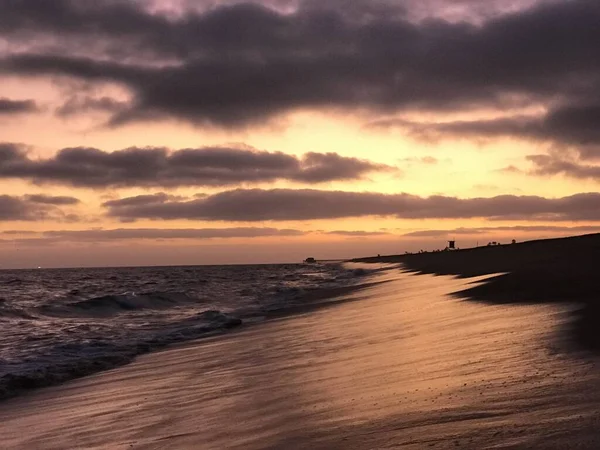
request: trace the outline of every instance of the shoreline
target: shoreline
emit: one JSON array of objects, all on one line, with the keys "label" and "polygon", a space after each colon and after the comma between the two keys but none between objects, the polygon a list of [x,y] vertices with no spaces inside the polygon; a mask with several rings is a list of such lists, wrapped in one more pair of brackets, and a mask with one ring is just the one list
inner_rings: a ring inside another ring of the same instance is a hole
[{"label": "shoreline", "polygon": [[490,304],[541,304],[564,303],[574,305],[577,310],[573,312],[574,316],[570,331],[577,346],[589,351],[600,352],[600,307],[600,286],[597,282],[597,265],[600,253],[600,234],[588,234],[580,236],[528,241],[521,243],[447,251],[353,259],[352,261],[366,263],[401,263],[411,272],[419,274],[452,275],[464,278],[495,274],[501,274],[490,279],[484,284],[462,290],[455,295]]},{"label": "shoreline", "polygon": [[569,443],[592,449],[597,447],[600,393],[594,358],[583,358],[557,349],[558,331],[566,319],[561,305],[487,305],[455,299],[449,294],[485,280],[410,274],[393,270],[376,274],[376,283],[364,288],[356,302],[353,294],[340,298],[330,309],[316,308],[309,313],[268,321],[216,337],[194,341],[141,356],[131,364],[18,397],[0,404],[0,430],[5,448],[58,448],[73,447],[122,449],[197,448],[261,449],[266,448],[360,449],[398,446],[404,448],[564,448]]},{"label": "shoreline", "polygon": [[28,394],[37,390],[61,385],[68,382],[125,366],[132,363],[141,356],[195,343],[202,340],[231,333],[233,331],[258,325],[270,320],[274,320],[333,306],[339,302],[352,300],[335,300],[361,291],[377,283],[362,280],[356,284],[325,288],[316,288],[296,300],[302,304],[239,317],[229,314],[224,314],[218,311],[206,311],[200,314],[208,316],[205,325],[199,327],[194,334],[184,338],[170,342],[140,343],[135,347],[116,356],[101,356],[95,359],[74,361],[74,367],[67,372],[57,373],[39,370],[35,372],[18,374],[8,374],[0,378],[0,404],[10,399]]},{"label": "shoreline", "polygon": [[[595,449],[600,442],[600,378],[597,372],[600,362],[594,346],[600,315],[587,314],[597,305],[592,294],[598,290],[590,276],[596,251],[600,246],[600,234],[560,240],[542,241],[492,248],[354,260],[363,263],[382,263],[392,270],[376,271],[357,285],[312,291],[301,306],[271,313],[227,333],[217,332],[137,356],[130,363],[43,389],[36,389],[0,402],[0,430],[5,448],[63,448],[71,446],[114,449],[205,448],[257,449],[272,448],[356,449],[396,446],[411,449],[432,448],[576,448]],[[579,279],[580,285],[573,290],[570,283]]]}]

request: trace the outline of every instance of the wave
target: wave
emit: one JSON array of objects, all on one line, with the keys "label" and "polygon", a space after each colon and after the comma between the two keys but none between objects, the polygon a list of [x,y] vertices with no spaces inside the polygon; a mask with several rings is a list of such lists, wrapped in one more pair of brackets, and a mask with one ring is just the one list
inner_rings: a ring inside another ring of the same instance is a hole
[{"label": "wave", "polygon": [[27,312],[23,310],[10,308],[4,308],[0,307],[0,318],[13,319],[34,319],[35,317]]},{"label": "wave", "polygon": [[184,293],[172,292],[149,292],[147,293],[138,293],[111,295],[106,295],[64,304],[60,305],[48,304],[41,306],[40,310],[43,314],[51,316],[101,317],[112,316],[125,312],[138,311],[148,309],[158,310],[171,308],[193,303],[197,304],[201,304],[202,300],[190,296]]},{"label": "wave", "polygon": [[[60,286],[43,299],[39,299],[41,291],[37,288],[25,291],[19,304],[12,297],[10,304],[0,298],[0,322],[13,322],[19,329],[6,337],[11,346],[0,355],[0,400],[28,389],[57,384],[75,378],[128,363],[138,355],[175,343],[194,339],[241,325],[242,321],[254,322],[321,303],[344,288],[363,283],[362,278],[376,271],[331,265],[317,271],[313,265],[308,268],[280,268],[279,272],[261,266],[247,270],[227,267],[204,268],[200,279],[194,270],[190,279],[183,279],[179,269],[162,269],[151,277],[133,272],[119,282],[106,282],[107,274],[100,274],[84,282],[68,274],[51,283]],[[14,285],[23,282],[15,277],[5,278]],[[6,292],[18,299],[11,286]],[[24,278],[26,285],[34,285]],[[123,293],[127,289],[135,292]],[[280,277],[273,277],[275,271]]]},{"label": "wave", "polygon": [[86,340],[82,342],[61,343],[46,351],[44,355],[28,360],[27,364],[11,363],[0,360],[4,373],[0,378],[0,400],[14,396],[25,390],[58,384],[76,378],[129,363],[138,355],[175,343],[195,339],[241,325],[242,319],[217,311],[209,310],[198,314],[169,329],[152,335],[147,335],[134,341],[124,342],[111,342],[100,339]]},{"label": "wave", "polygon": [[31,314],[26,311],[22,309],[17,308],[13,308],[7,305],[5,299],[0,299],[0,319],[4,318],[9,319],[30,319],[35,318]]}]

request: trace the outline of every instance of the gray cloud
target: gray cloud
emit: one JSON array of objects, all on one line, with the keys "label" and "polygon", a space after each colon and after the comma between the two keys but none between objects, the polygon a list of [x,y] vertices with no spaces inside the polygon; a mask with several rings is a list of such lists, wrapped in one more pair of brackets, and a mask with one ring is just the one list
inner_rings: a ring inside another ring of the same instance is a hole
[{"label": "gray cloud", "polygon": [[97,98],[88,96],[73,96],[63,103],[56,111],[56,115],[60,117],[69,117],[94,112],[117,113],[126,109],[127,107],[127,102],[119,101],[106,96]]},{"label": "gray cloud", "polygon": [[65,205],[74,205],[80,203],[80,200],[76,198],[68,196],[51,196],[43,194],[25,195],[25,199],[33,203],[43,204],[50,205],[58,205],[56,206]]},{"label": "gray cloud", "polygon": [[435,141],[449,137],[455,138],[460,137],[506,137],[513,136],[531,138],[541,138],[546,137],[543,132],[543,118],[528,116],[518,116],[514,117],[485,120],[441,122],[417,122],[401,119],[383,119],[367,124],[367,128],[399,128],[404,130],[414,138],[426,141]]},{"label": "gray cloud", "polygon": [[38,107],[34,100],[13,100],[6,98],[0,98],[0,115],[8,115],[19,114],[23,113],[36,112],[38,109]]},{"label": "gray cloud", "polygon": [[[595,0],[574,0],[566,2],[545,2],[532,8],[487,17],[480,25],[439,20],[416,22],[408,20],[404,8],[393,2],[352,2],[301,2],[297,11],[286,13],[253,3],[229,5],[174,17],[150,13],[134,2],[102,1],[95,2],[2,0],[0,4],[0,35],[28,50],[5,57],[0,63],[1,72],[22,75],[64,75],[91,81],[115,82],[129,89],[133,97],[129,107],[112,115],[111,124],[117,125],[133,121],[170,117],[198,123],[237,126],[260,123],[276,115],[300,108],[346,108],[386,113],[413,110],[445,110],[553,103],[558,100],[564,106],[554,120],[560,124],[558,131],[549,126],[540,131],[579,143],[590,130],[579,110],[600,104],[597,93],[600,82],[600,63],[596,42],[600,41],[600,4]],[[43,41],[40,36],[51,36],[60,52],[37,47],[34,43]]]},{"label": "gray cloud", "polygon": [[46,159],[31,159],[19,145],[5,143],[0,145],[0,178],[14,178],[29,179],[36,183],[51,183],[80,187],[97,188],[139,186],[143,187],[212,186],[222,186],[246,183],[273,182],[279,180],[286,180],[305,183],[320,183],[341,180],[354,180],[363,178],[369,172],[397,170],[393,167],[356,158],[340,156],[336,153],[308,153],[300,157],[274,152],[259,151],[250,149],[211,147],[170,151],[164,148],[130,148],[109,153],[98,149],[81,147],[61,149],[54,157]]},{"label": "gray cloud", "polygon": [[590,179],[596,181],[600,181],[600,166],[596,165],[583,163],[580,161],[568,159],[555,153],[551,153],[547,155],[529,155],[527,158],[534,166],[530,173],[537,175],[556,175],[560,174],[577,179]]},{"label": "gray cloud", "polygon": [[78,200],[70,197],[55,197],[43,195],[33,195],[20,197],[5,195],[0,195],[0,221],[34,221],[51,220],[65,222],[73,222],[78,220],[77,216],[62,211],[57,205],[72,205],[78,202]]},{"label": "gray cloud", "polygon": [[408,194],[388,194],[334,191],[278,189],[269,190],[255,189],[248,190],[238,189],[189,200],[171,200],[161,194],[108,201],[103,204],[109,216],[116,217],[126,222],[141,219],[166,220],[184,219],[197,220],[253,221],[273,220],[277,221],[323,219],[370,216],[389,216],[408,219],[437,218],[485,218],[493,220],[544,220],[557,221],[600,220],[600,193],[585,193],[556,199],[533,196],[523,196],[505,195],[487,198],[475,198],[465,199],[443,196],[420,197]]},{"label": "gray cloud", "polygon": [[600,98],[596,104],[561,105],[550,109],[546,115],[538,117],[528,116],[518,116],[487,120],[463,121],[458,121],[438,123],[427,123],[413,122],[400,119],[382,120],[371,123],[369,127],[382,128],[399,127],[418,139],[429,141],[434,141],[448,137],[457,138],[484,138],[513,137],[551,142],[571,147],[577,150],[583,158],[594,158],[600,156]]}]

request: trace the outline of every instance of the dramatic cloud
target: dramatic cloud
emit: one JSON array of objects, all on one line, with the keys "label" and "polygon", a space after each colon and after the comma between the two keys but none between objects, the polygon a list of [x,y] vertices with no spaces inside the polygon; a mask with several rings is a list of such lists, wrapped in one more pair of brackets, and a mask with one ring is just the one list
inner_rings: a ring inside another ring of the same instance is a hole
[{"label": "dramatic cloud", "polygon": [[590,179],[596,181],[600,181],[600,166],[596,165],[586,164],[579,161],[560,156],[555,153],[551,153],[547,155],[529,155],[527,158],[534,166],[530,173],[537,175],[555,175],[559,174],[578,179]]},{"label": "dramatic cloud", "polygon": [[38,108],[36,104],[33,100],[13,100],[5,98],[0,98],[0,116],[5,115],[21,114],[22,113],[36,112]]},{"label": "dramatic cloud", "polygon": [[20,197],[5,195],[0,195],[0,221],[36,221],[51,220],[67,222],[72,222],[77,221],[77,217],[72,214],[68,214],[59,209],[56,205],[72,205],[78,203],[77,199],[69,197],[55,197],[43,195],[35,195]]},{"label": "dramatic cloud", "polygon": [[[600,3],[596,0],[546,1],[528,9],[494,7],[495,14],[483,13],[480,24],[439,20],[413,21],[407,11],[418,3],[412,2],[398,6],[398,2],[331,2],[301,1],[292,12],[284,8],[274,9],[255,3],[242,3],[175,15],[162,15],[142,8],[141,2],[55,0],[51,2],[20,0],[0,0],[0,35],[21,51],[7,55],[0,63],[0,72],[19,75],[63,75],[93,82],[111,82],[127,88],[133,98],[128,106],[113,113],[111,124],[117,125],[133,121],[170,117],[202,124],[237,126],[260,123],[279,114],[298,109],[326,109],[337,108],[392,113],[414,110],[452,111],[462,109],[561,104],[542,124],[527,125],[525,134],[556,136],[579,145],[590,132],[594,140],[598,130],[588,127],[599,105],[600,63],[597,47],[600,37]],[[428,2],[428,9],[441,9],[439,0]],[[460,6],[471,10],[475,2],[461,1]],[[508,9],[509,13],[498,15],[496,11]]]},{"label": "dramatic cloud", "polygon": [[191,200],[173,200],[161,194],[107,201],[103,204],[109,215],[124,221],[131,221],[139,219],[172,220],[178,219],[242,221],[331,219],[335,218],[373,216],[390,216],[407,219],[438,218],[486,218],[494,220],[544,220],[555,221],[600,220],[600,193],[589,193],[554,199],[535,196],[521,196],[505,195],[488,198],[478,198],[464,199],[442,196],[420,197],[407,194],[387,194],[356,192],[278,189],[268,190],[255,189],[249,190],[238,189]]},{"label": "dramatic cloud", "polygon": [[400,119],[382,120],[371,123],[368,127],[381,128],[399,127],[415,138],[428,141],[434,141],[445,138],[486,138],[511,137],[549,142],[566,146],[577,150],[581,157],[586,158],[600,157],[600,96],[597,104],[556,107],[543,116],[538,117],[528,116],[520,116],[486,120],[442,122],[438,123],[424,122],[413,122]]},{"label": "dramatic cloud", "polygon": [[78,187],[99,188],[138,186],[142,187],[213,186],[223,186],[244,183],[272,182],[280,179],[310,184],[342,180],[355,180],[363,178],[368,172],[397,170],[393,167],[355,158],[341,156],[336,153],[307,153],[300,158],[282,153],[233,148],[208,148],[184,149],[171,152],[164,148],[130,148],[109,153],[95,148],[68,148],[60,150],[54,157],[47,159],[32,159],[16,144],[0,144],[0,178],[14,178],[29,179],[36,183],[54,183]]},{"label": "dramatic cloud", "polygon": [[29,205],[21,199],[5,195],[1,195],[0,198],[0,220],[32,220],[36,214],[37,211],[32,211],[31,205]]}]

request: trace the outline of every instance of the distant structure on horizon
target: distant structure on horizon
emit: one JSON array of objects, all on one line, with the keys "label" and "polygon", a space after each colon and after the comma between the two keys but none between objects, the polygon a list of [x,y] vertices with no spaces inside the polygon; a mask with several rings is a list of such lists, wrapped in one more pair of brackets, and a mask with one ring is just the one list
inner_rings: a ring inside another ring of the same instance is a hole
[{"label": "distant structure on horizon", "polygon": [[316,259],[312,257],[309,257],[304,260],[304,263],[312,264],[316,263]]},{"label": "distant structure on horizon", "polygon": [[454,240],[449,240],[448,243],[448,249],[456,249],[455,243],[457,242]]}]

